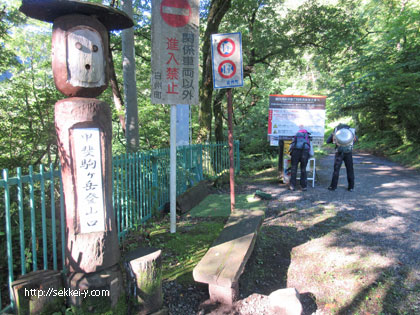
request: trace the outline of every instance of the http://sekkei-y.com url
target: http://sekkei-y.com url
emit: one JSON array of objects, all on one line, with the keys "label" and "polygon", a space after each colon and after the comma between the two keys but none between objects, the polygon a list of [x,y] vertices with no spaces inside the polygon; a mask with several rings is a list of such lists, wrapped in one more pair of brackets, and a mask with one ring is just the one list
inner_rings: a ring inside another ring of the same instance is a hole
[{"label": "http://sekkei-y.com url", "polygon": [[96,289],[88,290],[83,290],[66,288],[60,289],[48,288],[47,290],[41,289],[26,289],[25,287],[24,293],[25,297],[38,297],[36,298],[45,297],[81,297],[85,298],[90,297],[110,297],[110,290],[94,290]]}]

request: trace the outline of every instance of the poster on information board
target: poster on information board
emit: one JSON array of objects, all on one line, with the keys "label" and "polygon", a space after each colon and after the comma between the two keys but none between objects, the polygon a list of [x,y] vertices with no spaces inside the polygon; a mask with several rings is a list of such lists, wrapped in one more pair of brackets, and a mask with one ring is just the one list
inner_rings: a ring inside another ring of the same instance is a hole
[{"label": "poster on information board", "polygon": [[314,145],[322,145],[324,137],[325,123],[325,112],[326,96],[311,96],[289,95],[269,95],[269,102],[268,125],[268,134],[271,145],[277,146],[279,140],[290,140],[296,133],[299,129],[303,128],[309,131],[312,137],[312,141]]}]

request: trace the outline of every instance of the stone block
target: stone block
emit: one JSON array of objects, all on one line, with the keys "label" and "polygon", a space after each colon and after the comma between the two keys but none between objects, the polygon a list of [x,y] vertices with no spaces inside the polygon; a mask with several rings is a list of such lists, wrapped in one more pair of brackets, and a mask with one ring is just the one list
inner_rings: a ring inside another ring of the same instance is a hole
[{"label": "stone block", "polygon": [[45,270],[38,270],[22,276],[17,280],[12,283],[12,287],[17,314],[50,314],[61,310],[65,303],[65,297],[58,295],[63,289],[63,283],[61,274],[59,271]]},{"label": "stone block", "polygon": [[208,196],[210,192],[210,182],[205,180],[200,182],[196,185],[190,188],[182,194],[178,196],[176,201],[177,203],[177,208],[179,208],[181,213],[184,213],[189,211],[201,202],[204,198]]},{"label": "stone block", "polygon": [[283,315],[301,315],[303,308],[301,303],[299,299],[299,295],[298,291],[294,288],[287,288],[285,289],[280,289],[271,293],[269,296],[270,305],[270,309],[274,314]]},{"label": "stone block", "polygon": [[225,304],[231,305],[237,296],[238,292],[237,284],[254,247],[258,231],[262,223],[264,216],[264,211],[260,210],[245,210],[235,209],[219,236],[214,242],[205,255],[193,270],[193,277],[195,281],[209,284],[209,289],[210,299]]},{"label": "stone block", "polygon": [[124,259],[124,265],[127,277],[127,283],[129,287],[130,300],[133,301],[134,307],[136,314],[149,314],[157,311],[161,308],[163,303],[162,290],[162,269],[161,250],[154,248],[138,248],[126,255]]},{"label": "stone block", "polygon": [[209,284],[209,290],[210,300],[213,302],[217,302],[228,305],[232,305],[234,301],[236,301],[239,295],[239,288],[238,283],[233,283],[232,287],[228,287],[218,286],[213,284]]},{"label": "stone block", "polygon": [[118,265],[112,267],[95,273],[70,273],[67,278],[68,301],[70,305],[81,309],[86,312],[98,312],[96,313],[106,312],[115,309],[118,303],[123,296],[123,279],[121,271]]}]

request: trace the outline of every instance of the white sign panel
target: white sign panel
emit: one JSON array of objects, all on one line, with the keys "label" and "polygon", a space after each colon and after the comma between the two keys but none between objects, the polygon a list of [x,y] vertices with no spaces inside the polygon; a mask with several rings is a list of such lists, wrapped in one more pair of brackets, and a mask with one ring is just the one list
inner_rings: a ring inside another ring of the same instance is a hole
[{"label": "white sign panel", "polygon": [[313,139],[313,143],[318,145],[320,143],[322,144],[324,136],[325,120],[325,110],[326,96],[306,96],[284,95],[270,95],[268,126],[268,136],[281,140],[290,139],[296,134],[298,130],[303,128],[309,131]]},{"label": "white sign panel", "polygon": [[211,35],[212,60],[213,74],[213,85],[214,89],[239,87],[243,86],[243,69],[242,52],[241,33],[220,34],[215,34]]},{"label": "white sign panel", "polygon": [[177,104],[176,107],[176,146],[178,146],[189,145],[189,126],[190,110],[189,105],[185,104]]},{"label": "white sign panel", "polygon": [[151,100],[153,104],[198,104],[199,90],[198,84],[199,72],[199,0],[152,0],[152,66],[151,89]]},{"label": "white sign panel", "polygon": [[100,139],[100,132],[98,128],[78,128],[73,130],[73,139],[76,167],[77,180],[76,184],[77,190],[77,210],[79,215],[80,233],[100,232],[105,230],[103,196],[102,169]]}]

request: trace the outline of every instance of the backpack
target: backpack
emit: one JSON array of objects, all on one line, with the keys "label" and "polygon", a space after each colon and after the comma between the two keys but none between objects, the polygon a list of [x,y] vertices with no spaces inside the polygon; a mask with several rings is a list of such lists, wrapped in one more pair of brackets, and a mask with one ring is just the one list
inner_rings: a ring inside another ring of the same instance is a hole
[{"label": "backpack", "polygon": [[296,149],[305,149],[309,150],[310,148],[310,141],[309,134],[306,130],[302,129],[296,133],[296,134],[292,143],[292,147]]},{"label": "backpack", "polygon": [[334,130],[334,143],[336,144],[338,153],[339,152],[345,153],[349,153],[352,152],[353,145],[355,136],[354,133],[350,127],[346,125],[343,125],[343,126]]}]

